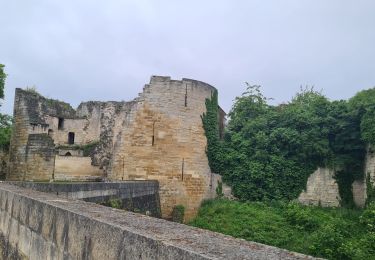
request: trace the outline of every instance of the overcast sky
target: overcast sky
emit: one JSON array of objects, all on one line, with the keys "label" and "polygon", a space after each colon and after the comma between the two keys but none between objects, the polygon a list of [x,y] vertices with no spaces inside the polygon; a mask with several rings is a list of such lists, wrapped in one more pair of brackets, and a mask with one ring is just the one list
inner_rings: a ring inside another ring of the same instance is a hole
[{"label": "overcast sky", "polygon": [[42,0],[0,0],[0,63],[5,64],[8,77],[6,84],[6,99],[0,111],[12,114],[15,87],[35,86],[45,96],[69,102],[75,107],[82,101],[95,100],[130,100],[136,97],[152,75],[170,75],[173,79],[192,78],[206,82],[218,88],[220,104],[228,112],[234,99],[245,90],[244,82],[261,85],[266,96],[274,98],[276,103],[288,101],[302,85],[313,85],[332,99],[345,99],[354,95],[357,91],[375,86],[375,0],[260,0],[256,1],[244,0],[190,0],[186,1],[178,0],[136,0],[132,1],[118,0],[66,0],[62,1]]}]

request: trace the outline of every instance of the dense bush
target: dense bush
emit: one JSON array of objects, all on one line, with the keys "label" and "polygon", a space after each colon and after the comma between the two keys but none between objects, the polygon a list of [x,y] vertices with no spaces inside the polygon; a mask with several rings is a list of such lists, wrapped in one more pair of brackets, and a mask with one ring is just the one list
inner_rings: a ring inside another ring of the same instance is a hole
[{"label": "dense bush", "polygon": [[185,207],[182,205],[177,205],[173,207],[172,216],[172,221],[174,222],[183,223],[184,221]]},{"label": "dense bush", "polygon": [[[12,119],[10,116],[3,114],[0,113],[0,150],[4,150],[6,151],[9,149],[10,141],[12,126]],[[7,76],[4,71],[4,65],[0,64],[0,99],[4,99],[4,89],[6,77]],[[1,102],[0,105],[1,107]]]},{"label": "dense bush", "polygon": [[259,86],[247,85],[247,90],[241,97],[237,97],[230,113],[228,127],[223,141],[219,140],[217,126],[217,96],[213,95],[211,99],[206,101],[207,112],[203,117],[203,122],[208,142],[207,153],[212,171],[219,173],[223,176],[224,181],[231,185],[235,196],[242,200],[258,201],[271,200],[291,200],[297,198],[306,185],[307,179],[318,167],[328,167],[336,170],[336,176],[342,205],[353,207],[352,184],[354,180],[363,178],[364,159],[366,154],[367,144],[375,144],[375,89],[365,90],[348,101],[329,101],[325,96],[311,88],[302,89],[289,103],[275,106],[268,104],[268,100],[261,92]]},{"label": "dense bush", "polygon": [[332,259],[373,259],[375,251],[375,232],[371,231],[374,220],[374,208],[363,211],[344,208],[322,208],[315,206],[303,206],[295,203],[275,202],[241,202],[219,199],[206,201],[202,204],[197,217],[189,224],[194,226],[219,232],[236,237],[271,245],[306,254]]},{"label": "dense bush", "polygon": [[368,205],[368,206],[364,211],[361,217],[360,218],[360,223],[364,225],[368,231],[373,232],[375,232],[375,201]]},{"label": "dense bush", "polygon": [[123,208],[123,204],[121,199],[119,199],[113,198],[105,202],[99,203],[102,205],[118,209],[122,209]]}]

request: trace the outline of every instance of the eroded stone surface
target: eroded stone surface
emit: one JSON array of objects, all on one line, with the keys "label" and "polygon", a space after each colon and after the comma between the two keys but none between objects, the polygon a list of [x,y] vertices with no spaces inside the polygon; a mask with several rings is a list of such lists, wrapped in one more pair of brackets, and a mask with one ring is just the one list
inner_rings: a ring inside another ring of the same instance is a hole
[{"label": "eroded stone surface", "polygon": [[134,213],[127,212],[77,200],[63,199],[52,194],[39,192],[3,183],[0,183],[0,248],[3,258],[8,260],[9,254],[23,256],[27,259],[166,259],[314,259],[314,258],[273,247],[237,239],[224,235]]},{"label": "eroded stone surface", "polygon": [[[191,79],[173,80],[169,77],[152,76],[149,84],[147,84],[137,98],[129,102],[106,102],[92,101],[81,103],[76,111],[64,102],[47,99],[36,93],[16,88],[14,111],[15,129],[13,133],[10,147],[9,180],[91,180],[101,178],[107,180],[157,180],[160,184],[160,195],[163,217],[169,217],[174,205],[181,204],[186,207],[186,220],[192,218],[196,213],[202,200],[211,197],[214,192],[211,185],[213,176],[210,170],[206,153],[207,142],[202,123],[201,115],[206,111],[205,102],[216,89],[208,84]],[[219,109],[219,128],[222,136],[225,112]],[[84,155],[82,145],[96,144],[90,155]],[[55,157],[50,154],[59,154]]]}]

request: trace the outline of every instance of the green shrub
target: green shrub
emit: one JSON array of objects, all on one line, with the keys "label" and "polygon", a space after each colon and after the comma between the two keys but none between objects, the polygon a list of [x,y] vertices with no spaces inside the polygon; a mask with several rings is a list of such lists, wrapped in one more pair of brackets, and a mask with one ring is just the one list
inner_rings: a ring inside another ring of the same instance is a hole
[{"label": "green shrub", "polygon": [[[360,216],[368,216],[359,209],[339,208],[324,208],[313,206],[305,206],[294,203],[288,203],[275,201],[265,202],[243,202],[220,199],[203,201],[196,218],[188,224],[198,227],[207,229],[240,238],[279,247],[298,252],[330,259],[374,259],[375,251],[375,232],[370,232],[365,225],[360,223]],[[375,219],[368,215],[369,220]]]},{"label": "green shrub", "polygon": [[360,223],[365,226],[367,230],[371,232],[375,232],[375,202],[373,202],[369,204],[360,217]]},{"label": "green shrub", "polygon": [[308,231],[313,231],[313,230],[318,228],[319,226],[319,221],[316,217],[315,219],[313,214],[306,207],[302,207],[296,203],[292,203],[288,205],[286,212],[286,218],[288,222],[296,227],[296,228]]},{"label": "green shrub", "polygon": [[111,199],[106,203],[104,204],[110,207],[118,209],[122,209],[122,203],[121,199]]},{"label": "green shrub", "polygon": [[344,228],[335,223],[330,223],[325,225],[313,235],[313,245],[309,249],[311,254],[318,256],[325,257],[331,259],[352,259],[354,255],[354,248],[346,241],[349,236],[348,232]]},{"label": "green shrub", "polygon": [[218,198],[222,198],[224,196],[223,191],[222,183],[223,182],[219,181],[218,180],[216,190],[216,194]]},{"label": "green shrub", "polygon": [[183,223],[184,219],[185,207],[182,205],[177,205],[173,207],[172,216],[172,221],[174,222]]}]

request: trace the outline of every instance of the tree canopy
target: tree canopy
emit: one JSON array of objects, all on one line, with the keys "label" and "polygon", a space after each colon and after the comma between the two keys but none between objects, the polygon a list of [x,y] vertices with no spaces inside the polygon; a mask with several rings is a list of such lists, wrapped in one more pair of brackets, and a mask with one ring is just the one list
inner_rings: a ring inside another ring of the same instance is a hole
[{"label": "tree canopy", "polygon": [[267,98],[261,93],[260,87],[247,84],[246,90],[241,96],[236,98],[233,107],[229,114],[229,121],[223,141],[211,141],[213,131],[209,132],[208,149],[210,165],[215,165],[214,170],[222,175],[225,181],[231,184],[235,196],[243,200],[289,200],[297,198],[301,191],[306,188],[307,178],[319,167],[327,167],[335,169],[342,205],[353,206],[353,199],[351,189],[351,185],[354,180],[363,177],[364,160],[368,144],[375,144],[375,89],[364,90],[349,100],[331,101],[321,93],[311,88],[303,88],[288,103],[279,105],[270,105]]},{"label": "tree canopy", "polygon": [[[12,117],[0,113],[0,150],[8,150],[9,148],[10,140],[12,125]],[[0,99],[4,99],[4,89],[6,77],[6,75],[4,71],[4,65],[0,64]]]}]

